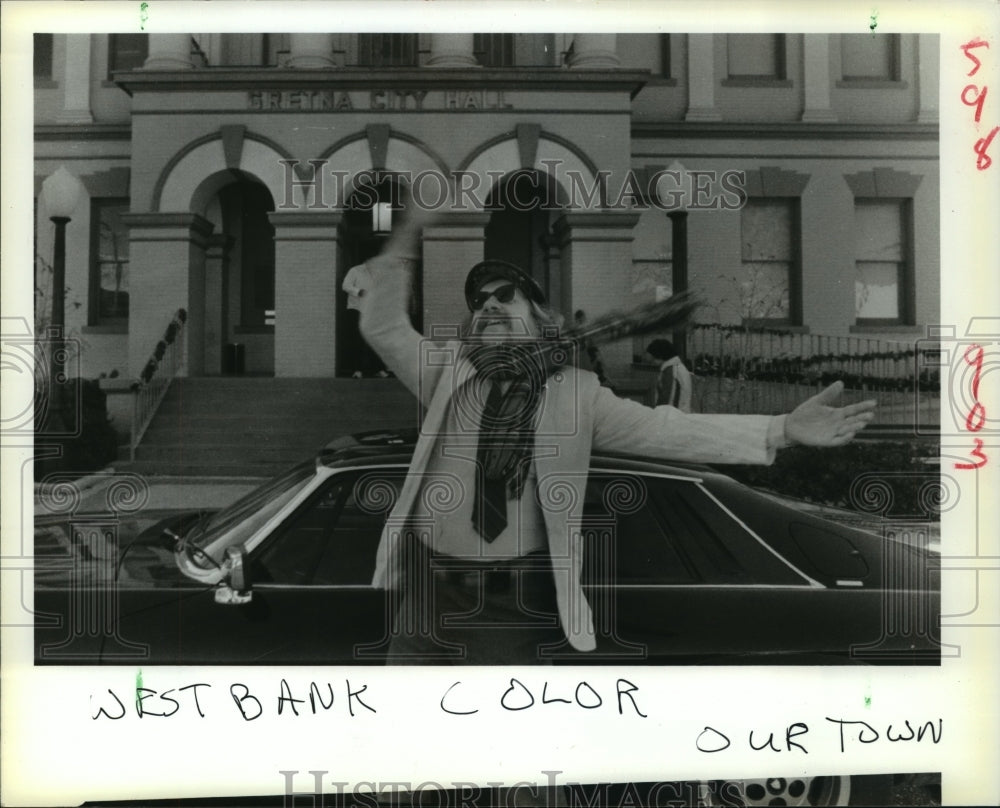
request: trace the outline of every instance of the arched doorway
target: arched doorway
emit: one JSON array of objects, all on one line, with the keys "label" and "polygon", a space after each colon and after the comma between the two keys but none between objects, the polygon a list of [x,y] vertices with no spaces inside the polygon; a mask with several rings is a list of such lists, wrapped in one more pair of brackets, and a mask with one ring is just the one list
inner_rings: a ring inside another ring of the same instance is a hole
[{"label": "arched doorway", "polygon": [[537,170],[523,169],[506,176],[493,188],[485,209],[491,214],[485,233],[485,258],[504,260],[514,264],[529,272],[546,293],[549,300],[557,304],[559,300],[559,274],[557,266],[550,266],[558,258],[553,256],[554,246],[551,239],[551,219],[553,211],[559,211],[558,186],[550,176]]},{"label": "arched doorway", "polygon": [[208,205],[206,213],[221,235],[215,241],[215,252],[210,248],[206,265],[206,355],[205,372],[210,375],[227,374],[274,375],[275,250],[274,229],[267,214],[275,209],[272,195],[264,184],[240,171],[236,180],[220,188]]},{"label": "arched doorway", "polygon": [[[349,269],[377,255],[401,220],[406,188],[398,175],[387,172],[368,171],[360,173],[355,182],[355,189],[345,204],[340,236],[341,256],[338,290]],[[384,364],[364,340],[359,331],[359,313],[346,307],[346,295],[337,294],[337,325],[336,376],[341,377],[377,377],[386,375]],[[418,332],[422,327],[422,272],[419,262],[414,274],[410,305],[410,318]]]}]

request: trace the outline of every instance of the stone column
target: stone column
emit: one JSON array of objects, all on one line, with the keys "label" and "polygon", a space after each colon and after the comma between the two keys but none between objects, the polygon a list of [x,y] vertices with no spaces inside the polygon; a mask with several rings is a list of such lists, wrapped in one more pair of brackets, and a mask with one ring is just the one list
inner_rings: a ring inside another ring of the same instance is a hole
[{"label": "stone column", "polygon": [[[561,248],[562,279],[560,308],[570,322],[576,310],[583,310],[588,321],[612,310],[626,308],[631,287],[633,229],[639,219],[639,214],[631,211],[603,211],[599,213],[567,212],[554,222],[554,231]],[[621,340],[601,347],[602,360],[609,375],[619,374],[631,363],[631,341]]]},{"label": "stone column", "polygon": [[[918,107],[916,119],[917,123],[937,123],[939,119],[939,86],[938,82],[939,70],[939,37],[935,34],[917,34],[918,98]],[[973,62],[966,60],[966,64],[971,67]],[[976,77],[972,77],[969,81],[974,81]]]},{"label": "stone column", "polygon": [[143,65],[143,69],[154,70],[180,70],[193,69],[195,65],[191,55],[191,35],[187,33],[173,34],[149,34],[149,54]]},{"label": "stone column", "polygon": [[338,284],[338,260],[339,225],[342,217],[341,211],[306,213],[295,211],[276,211],[267,214],[275,230],[275,347],[274,372],[276,377],[331,377],[335,376],[337,325],[337,295],[342,294]]},{"label": "stone column", "polygon": [[292,33],[290,37],[290,56],[288,62],[288,67],[303,69],[318,69],[335,67],[336,65],[333,55],[333,34],[314,34]]},{"label": "stone column", "polygon": [[474,54],[474,34],[431,34],[431,55],[426,63],[426,67],[443,68],[460,68],[479,67]]},{"label": "stone column", "polygon": [[229,251],[234,241],[232,237],[221,234],[208,236],[206,248],[205,267],[205,301],[204,370],[207,376],[221,373],[222,365],[222,346],[228,339],[228,289]]},{"label": "stone column", "polygon": [[129,374],[134,377],[138,376],[179,308],[184,308],[188,314],[183,343],[185,367],[181,374],[196,376],[204,372],[205,296],[205,269],[206,249],[213,224],[197,214],[183,213],[136,213],[123,215],[123,220],[130,228],[130,253]]},{"label": "stone column", "polygon": [[837,118],[831,107],[831,83],[829,53],[829,34],[804,34],[803,39],[804,79],[804,109],[800,120],[806,122],[834,122]]},{"label": "stone column", "polygon": [[478,212],[450,213],[441,224],[423,227],[423,333],[430,338],[448,338],[447,329],[457,326],[464,320],[467,310],[464,297],[464,282],[469,269],[484,258],[485,242],[485,230],[491,214]]},{"label": "stone column", "polygon": [[56,118],[59,123],[72,124],[92,124],[94,120],[90,107],[91,55],[91,36],[87,34],[67,34],[66,39],[66,55],[63,85],[65,89],[63,109]]},{"label": "stone column", "polygon": [[685,121],[721,121],[721,115],[715,107],[714,93],[716,80],[714,57],[714,34],[687,34],[687,48],[688,108]]},{"label": "stone column", "polygon": [[568,66],[572,69],[603,69],[620,67],[620,60],[616,52],[616,34],[574,34],[572,54],[568,61]]}]

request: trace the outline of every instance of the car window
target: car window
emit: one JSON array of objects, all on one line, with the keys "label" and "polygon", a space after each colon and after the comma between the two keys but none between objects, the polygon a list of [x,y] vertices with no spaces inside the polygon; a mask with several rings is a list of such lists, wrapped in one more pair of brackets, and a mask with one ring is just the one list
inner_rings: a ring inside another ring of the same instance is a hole
[{"label": "car window", "polygon": [[304,585],[370,585],[374,573],[377,548],[387,514],[397,498],[405,473],[405,469],[388,469],[383,471],[347,472],[334,475],[281,525],[262,545],[252,562],[255,579],[261,582]]},{"label": "car window", "polygon": [[659,478],[623,473],[594,473],[588,478],[584,510],[583,533],[585,548],[584,582],[590,584],[685,584],[698,582],[700,578],[694,564],[679,540],[680,529],[654,501],[663,496],[663,487]]},{"label": "car window", "polygon": [[[216,566],[221,563],[226,547],[244,544],[263,525],[310,484],[315,475],[315,462],[305,462],[297,465],[244,496],[234,503],[214,514],[203,523],[196,525],[185,539],[199,547],[214,560]],[[210,566],[211,562],[200,554],[190,554],[192,563],[204,567]]]},{"label": "car window", "polygon": [[759,541],[695,481],[629,472],[592,472],[589,478],[584,513],[585,568],[591,582],[614,580],[623,585],[732,584],[801,584],[804,580]]}]

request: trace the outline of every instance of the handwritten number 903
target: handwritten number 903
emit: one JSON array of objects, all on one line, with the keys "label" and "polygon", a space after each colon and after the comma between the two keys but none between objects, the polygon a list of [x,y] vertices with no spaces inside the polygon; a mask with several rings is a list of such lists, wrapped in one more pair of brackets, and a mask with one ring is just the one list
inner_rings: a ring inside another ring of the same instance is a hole
[{"label": "handwritten number 903", "polygon": [[[980,382],[984,355],[983,348],[977,344],[972,344],[966,350],[963,357],[966,364],[974,368],[971,391],[974,402],[967,415],[965,425],[968,431],[974,433],[980,431],[985,424],[986,416],[985,408],[978,399]],[[967,463],[955,463],[955,468],[967,470],[980,468],[986,464],[987,458],[982,451],[983,441],[978,438],[974,438],[975,447],[970,454],[979,462]]]}]

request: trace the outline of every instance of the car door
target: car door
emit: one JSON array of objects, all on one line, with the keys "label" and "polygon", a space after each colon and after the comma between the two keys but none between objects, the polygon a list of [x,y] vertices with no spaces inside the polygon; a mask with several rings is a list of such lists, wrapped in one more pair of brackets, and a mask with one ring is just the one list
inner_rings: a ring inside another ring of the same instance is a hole
[{"label": "car door", "polygon": [[[252,663],[265,664],[380,664],[388,636],[390,607],[386,591],[371,586],[379,538],[386,518],[405,475],[405,467],[342,470],[334,473],[256,544],[244,563],[249,576],[247,603],[217,603],[216,588],[190,587],[177,601],[161,610],[153,661],[210,664]],[[131,623],[124,627],[128,636],[142,636],[142,626]],[[128,621],[144,619],[134,613]]]},{"label": "car door", "polygon": [[[639,659],[657,664],[689,664],[817,661],[833,647],[848,648],[852,638],[852,605],[861,593],[832,591],[802,573],[738,520],[695,478],[630,472],[593,470],[589,478],[582,530],[586,548],[585,589],[593,608],[598,636],[597,658]],[[632,490],[631,496],[621,497],[622,490]]]}]

